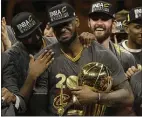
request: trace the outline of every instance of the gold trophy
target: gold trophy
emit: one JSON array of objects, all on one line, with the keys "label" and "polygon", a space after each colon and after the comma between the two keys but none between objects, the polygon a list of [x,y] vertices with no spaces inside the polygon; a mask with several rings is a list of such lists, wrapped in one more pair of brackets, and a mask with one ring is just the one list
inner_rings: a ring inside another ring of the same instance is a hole
[{"label": "gold trophy", "polygon": [[[87,85],[95,92],[101,93],[102,92],[110,92],[112,85],[112,78],[109,76],[111,76],[111,72],[108,67],[100,63],[96,62],[92,62],[87,64],[81,69],[81,71],[79,75],[79,85]],[[106,108],[106,105],[102,105],[98,103],[99,104],[93,103],[91,104],[85,105],[83,108],[83,115],[86,116],[103,116]]]},{"label": "gold trophy", "polygon": [[62,116],[64,113],[64,109],[63,96],[63,85],[61,85],[60,100],[60,104],[59,105],[58,112],[59,116]]},{"label": "gold trophy", "polygon": [[[69,76],[67,79],[66,83],[68,88],[71,89],[77,86],[78,86],[78,77],[76,76]],[[75,109],[70,109],[67,113],[67,115],[72,116],[79,116],[83,114],[83,110]],[[76,96],[74,95],[73,94],[72,99],[73,103],[76,105],[80,105],[80,104]]]}]

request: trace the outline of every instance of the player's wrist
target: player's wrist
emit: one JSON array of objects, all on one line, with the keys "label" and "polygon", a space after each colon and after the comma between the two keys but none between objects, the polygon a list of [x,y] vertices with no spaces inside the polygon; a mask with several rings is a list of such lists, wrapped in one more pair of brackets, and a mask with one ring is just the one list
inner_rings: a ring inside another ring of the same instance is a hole
[{"label": "player's wrist", "polygon": [[28,77],[27,77],[29,82],[34,81],[36,80],[38,76],[36,74],[29,72]]}]

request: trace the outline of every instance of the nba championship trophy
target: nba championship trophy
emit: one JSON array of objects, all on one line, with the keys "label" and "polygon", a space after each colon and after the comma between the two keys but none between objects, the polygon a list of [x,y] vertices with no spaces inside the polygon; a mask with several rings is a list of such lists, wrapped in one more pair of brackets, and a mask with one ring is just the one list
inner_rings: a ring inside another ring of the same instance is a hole
[{"label": "nba championship trophy", "polygon": [[[108,67],[100,63],[94,62],[90,63],[89,63],[84,66],[81,70],[81,71],[79,75],[79,85],[85,85],[89,86],[94,92],[102,93],[100,92],[110,92],[112,85],[112,78],[109,76],[111,76],[111,72]],[[84,106],[83,109],[83,115],[86,116],[103,116],[106,108],[106,106],[104,105],[99,104],[99,102],[97,103],[92,103]]]}]

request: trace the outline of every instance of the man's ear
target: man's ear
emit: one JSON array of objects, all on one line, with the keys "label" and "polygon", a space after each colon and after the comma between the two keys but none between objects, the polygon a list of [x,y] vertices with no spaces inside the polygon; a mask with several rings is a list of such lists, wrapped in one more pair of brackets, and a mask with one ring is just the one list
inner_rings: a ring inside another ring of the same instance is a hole
[{"label": "man's ear", "polygon": [[115,19],[112,24],[112,33],[116,33],[116,27],[117,21]]},{"label": "man's ear", "polygon": [[77,16],[75,20],[76,26],[77,27],[79,27],[80,26],[80,22],[78,17]]},{"label": "man's ear", "polygon": [[129,29],[128,25],[124,25],[125,32],[128,33],[129,33]]},{"label": "man's ear", "polygon": [[91,27],[90,23],[90,19],[88,17],[88,27],[90,28]]}]

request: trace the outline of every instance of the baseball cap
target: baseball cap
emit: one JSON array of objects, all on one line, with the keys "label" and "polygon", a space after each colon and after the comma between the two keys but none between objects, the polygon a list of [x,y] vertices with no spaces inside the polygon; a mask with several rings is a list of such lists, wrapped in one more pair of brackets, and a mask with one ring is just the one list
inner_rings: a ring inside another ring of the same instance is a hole
[{"label": "baseball cap", "polygon": [[128,11],[123,9],[124,10],[119,11],[115,14],[116,24],[116,33],[126,33],[125,30],[124,26],[125,26],[128,13],[130,13]]},{"label": "baseball cap", "polygon": [[125,25],[126,20],[120,20],[116,21],[116,33],[126,33],[124,27],[124,23]]},{"label": "baseball cap", "polygon": [[113,18],[114,17],[113,14],[115,13],[113,9],[112,4],[109,3],[104,1],[98,1],[94,3],[93,3],[91,7],[89,12],[89,16],[93,14],[94,13],[98,13],[96,12],[100,13],[104,13],[108,15]]},{"label": "baseball cap", "polygon": [[73,20],[76,16],[75,11],[70,5],[66,3],[61,3],[63,4],[59,4],[53,7],[48,10],[49,22],[49,26],[55,26],[59,24]]},{"label": "baseball cap", "polygon": [[142,7],[137,7],[131,10],[130,11],[127,17],[127,23],[130,23],[137,20],[141,19],[142,21]]},{"label": "baseball cap", "polygon": [[16,37],[20,39],[24,38],[28,36],[38,28],[42,23],[37,20],[35,16],[31,13],[27,12],[22,12],[20,13],[15,16],[14,17],[12,20],[11,26],[14,33]]}]

